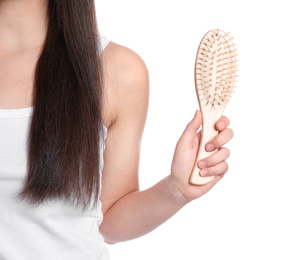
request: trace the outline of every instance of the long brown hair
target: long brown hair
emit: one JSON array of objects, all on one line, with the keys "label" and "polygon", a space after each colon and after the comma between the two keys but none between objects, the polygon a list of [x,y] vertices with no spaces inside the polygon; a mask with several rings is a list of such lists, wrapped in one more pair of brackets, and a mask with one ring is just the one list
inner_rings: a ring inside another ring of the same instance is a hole
[{"label": "long brown hair", "polygon": [[99,56],[100,50],[100,43],[96,20],[94,0],[48,0],[48,27],[47,36],[44,47],[37,64],[35,75],[34,110],[28,140],[28,174],[20,196],[34,204],[39,204],[48,200],[62,199],[69,202],[87,207],[91,204],[95,206],[98,200],[100,185],[100,144],[102,137],[102,116],[101,111],[103,78],[102,77],[102,64]]}]

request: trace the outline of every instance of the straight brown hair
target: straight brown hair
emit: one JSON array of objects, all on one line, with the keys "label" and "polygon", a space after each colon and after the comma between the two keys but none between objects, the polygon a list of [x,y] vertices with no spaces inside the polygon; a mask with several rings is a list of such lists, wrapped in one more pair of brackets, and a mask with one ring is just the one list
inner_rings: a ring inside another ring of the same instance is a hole
[{"label": "straight brown hair", "polygon": [[48,28],[47,35],[43,50],[38,61],[35,74],[34,91],[34,107],[28,140],[28,174],[20,197],[34,204],[39,204],[49,200],[64,200],[76,205],[81,205],[85,208],[91,205],[97,205],[100,187],[100,145],[103,137],[102,108],[103,82],[102,63],[100,57],[100,41],[97,26],[94,0],[48,0]]}]

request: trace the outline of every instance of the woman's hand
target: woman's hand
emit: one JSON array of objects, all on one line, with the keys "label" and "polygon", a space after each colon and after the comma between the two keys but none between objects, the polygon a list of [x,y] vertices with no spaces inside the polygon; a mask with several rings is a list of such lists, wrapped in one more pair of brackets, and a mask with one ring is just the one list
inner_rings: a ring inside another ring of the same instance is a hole
[{"label": "woman's hand", "polygon": [[233,131],[228,126],[230,122],[229,119],[223,116],[216,122],[215,127],[219,132],[215,138],[206,144],[206,150],[209,151],[217,151],[216,152],[198,162],[198,166],[202,169],[201,172],[202,176],[214,176],[213,180],[204,185],[198,186],[190,184],[189,180],[196,158],[201,136],[201,132],[199,129],[202,123],[202,116],[200,111],[196,111],[194,118],[187,126],[177,144],[172,162],[170,179],[177,188],[184,199],[188,202],[197,198],[205,194],[221,179],[228,170],[228,165],[226,161],[230,154],[229,149],[223,147],[233,136]]}]

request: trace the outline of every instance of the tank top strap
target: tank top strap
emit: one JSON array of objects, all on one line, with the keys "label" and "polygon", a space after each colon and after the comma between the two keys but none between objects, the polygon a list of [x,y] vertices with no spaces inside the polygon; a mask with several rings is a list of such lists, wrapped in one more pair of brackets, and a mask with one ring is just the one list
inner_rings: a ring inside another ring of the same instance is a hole
[{"label": "tank top strap", "polygon": [[106,36],[100,34],[100,41],[101,47],[100,45],[101,49],[101,53],[105,48],[110,42],[110,38],[109,40]]}]

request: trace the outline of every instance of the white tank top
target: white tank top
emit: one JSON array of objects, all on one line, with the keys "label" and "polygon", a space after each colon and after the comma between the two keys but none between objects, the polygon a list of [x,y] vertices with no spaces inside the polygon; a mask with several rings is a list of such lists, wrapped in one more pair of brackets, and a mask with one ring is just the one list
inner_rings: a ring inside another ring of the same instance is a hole
[{"label": "white tank top", "polygon": [[[16,197],[22,189],[24,179],[26,175],[27,156],[26,152],[27,148],[27,140],[29,125],[33,108],[25,108],[21,109],[0,109],[0,260],[109,260],[109,254],[106,248],[103,237],[99,232],[99,227],[102,221],[103,217],[101,210],[101,202],[96,210],[86,212],[60,201],[52,201],[38,207],[34,207],[24,201],[20,201]],[[110,42],[107,38],[102,37],[102,50]]]}]

